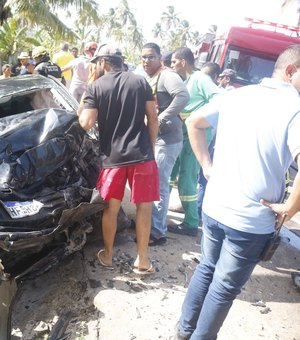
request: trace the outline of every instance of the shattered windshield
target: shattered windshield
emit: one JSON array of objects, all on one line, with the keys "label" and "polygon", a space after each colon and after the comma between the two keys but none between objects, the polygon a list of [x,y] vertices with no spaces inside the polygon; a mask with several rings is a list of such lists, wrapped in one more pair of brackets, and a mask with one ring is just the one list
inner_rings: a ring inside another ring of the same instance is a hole
[{"label": "shattered windshield", "polygon": [[56,84],[55,80],[43,77],[33,77],[35,76],[28,77],[24,76],[19,78],[15,77],[11,79],[6,79],[0,82],[0,118],[1,118],[25,112],[32,111],[42,108],[57,108],[64,109],[71,112],[75,112],[78,107],[78,103],[60,86]]}]

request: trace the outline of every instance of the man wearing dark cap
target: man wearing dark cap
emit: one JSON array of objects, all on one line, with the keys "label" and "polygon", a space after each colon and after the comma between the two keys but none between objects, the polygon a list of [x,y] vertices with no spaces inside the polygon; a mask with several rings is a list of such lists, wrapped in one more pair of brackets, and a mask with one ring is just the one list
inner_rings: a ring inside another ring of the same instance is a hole
[{"label": "man wearing dark cap", "polygon": [[162,53],[161,61],[163,66],[167,67],[171,67],[171,63],[172,53],[174,52],[167,51]]},{"label": "man wearing dark cap", "polygon": [[159,200],[159,184],[158,173],[153,151],[158,131],[158,123],[154,98],[150,87],[144,77],[130,72],[122,72],[123,60],[120,50],[107,45],[98,47],[91,61],[96,64],[96,71],[98,79],[88,86],[83,103],[83,111],[79,113],[79,121],[84,130],[90,130],[98,121],[100,146],[101,152],[102,166],[96,186],[101,196],[108,204],[103,212],[102,225],[104,248],[97,253],[100,265],[108,269],[113,269],[113,246],[117,225],[117,215],[120,208],[127,179],[131,189],[131,201],[136,204],[137,211],[136,216],[137,255],[134,265],[134,272],[143,275],[156,272],[148,258],[148,246],[151,222],[151,210],[153,201]]},{"label": "man wearing dark cap", "polygon": [[218,80],[219,88],[222,88],[226,90],[227,91],[229,91],[236,88],[232,85],[234,81],[236,78],[236,71],[232,69],[225,69],[220,75],[219,73]]}]

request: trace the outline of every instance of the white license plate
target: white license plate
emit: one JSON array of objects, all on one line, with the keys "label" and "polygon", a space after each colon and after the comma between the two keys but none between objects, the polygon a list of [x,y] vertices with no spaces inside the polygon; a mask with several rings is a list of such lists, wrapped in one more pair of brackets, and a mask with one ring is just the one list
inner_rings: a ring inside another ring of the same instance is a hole
[{"label": "white license plate", "polygon": [[10,216],[11,218],[16,219],[23,218],[27,216],[31,216],[36,214],[39,212],[43,205],[41,202],[34,200],[30,201],[26,201],[22,202],[16,201],[4,201],[6,202],[1,201],[2,204]]}]

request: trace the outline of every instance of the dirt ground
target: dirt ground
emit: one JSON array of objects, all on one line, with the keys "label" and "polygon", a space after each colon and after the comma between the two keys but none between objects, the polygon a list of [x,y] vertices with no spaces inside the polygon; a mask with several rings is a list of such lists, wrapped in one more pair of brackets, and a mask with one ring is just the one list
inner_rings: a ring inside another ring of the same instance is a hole
[{"label": "dirt ground", "polygon": [[[187,288],[188,283],[200,257],[199,239],[201,234],[199,229],[199,238],[169,234],[167,244],[150,248],[150,255],[157,273],[142,278],[133,273],[131,269],[136,252],[135,231],[127,228],[116,236],[114,262],[116,266],[114,271],[109,271],[101,267],[97,262],[95,255],[102,243],[97,232],[93,232],[83,250],[71,256],[59,265],[36,279],[24,282],[20,285],[12,317],[13,339],[33,340],[37,339],[106,340],[168,340],[173,338],[175,324],[180,314],[180,310]],[[218,340],[254,340],[258,339],[271,340],[300,340],[300,291],[295,288],[291,279],[291,272],[300,270],[300,252],[289,245],[282,243],[270,262],[261,262],[256,268],[250,280],[236,300],[220,332]],[[182,215],[169,212],[168,220],[178,222],[182,221]],[[292,231],[300,233],[300,223],[294,221],[289,225]],[[64,336],[49,336],[50,330],[61,332]]]}]

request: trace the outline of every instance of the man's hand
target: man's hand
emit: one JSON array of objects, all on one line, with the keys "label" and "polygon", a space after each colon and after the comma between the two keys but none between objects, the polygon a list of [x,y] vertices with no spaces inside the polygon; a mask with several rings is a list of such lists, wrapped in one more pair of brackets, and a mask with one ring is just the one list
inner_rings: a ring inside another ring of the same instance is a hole
[{"label": "man's hand", "polygon": [[202,171],[204,176],[207,181],[210,179],[212,170],[212,165],[208,166],[202,167]]},{"label": "man's hand", "polygon": [[275,229],[277,229],[281,224],[282,226],[283,221],[287,221],[291,219],[292,216],[290,216],[288,215],[286,205],[283,203],[272,203],[267,201],[261,198],[260,203],[263,205],[273,210],[275,214]]}]

